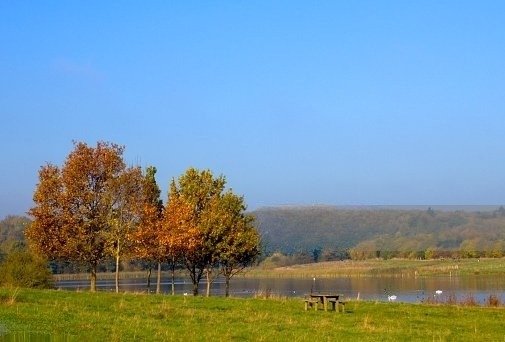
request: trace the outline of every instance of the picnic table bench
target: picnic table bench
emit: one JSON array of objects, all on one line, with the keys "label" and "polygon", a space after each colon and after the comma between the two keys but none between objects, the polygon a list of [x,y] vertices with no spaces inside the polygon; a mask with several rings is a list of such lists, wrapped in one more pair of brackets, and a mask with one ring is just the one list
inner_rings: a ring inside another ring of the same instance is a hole
[{"label": "picnic table bench", "polygon": [[341,301],[342,296],[341,294],[319,293],[312,293],[306,294],[304,299],[305,305],[305,310],[307,311],[309,307],[313,308],[317,311],[320,303],[324,310],[328,311],[329,304],[331,304],[331,310],[339,312],[341,307],[343,312],[345,312],[345,302]]}]

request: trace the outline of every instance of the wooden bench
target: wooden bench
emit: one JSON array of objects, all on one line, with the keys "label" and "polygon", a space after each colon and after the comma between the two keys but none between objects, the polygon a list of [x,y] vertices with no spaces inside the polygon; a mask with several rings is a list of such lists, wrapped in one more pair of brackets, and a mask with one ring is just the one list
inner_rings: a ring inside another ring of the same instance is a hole
[{"label": "wooden bench", "polygon": [[309,307],[314,307],[314,310],[317,311],[318,309],[319,300],[317,299],[310,298],[306,298],[305,300],[304,298],[305,306],[305,311],[307,311]]},{"label": "wooden bench", "polygon": [[[346,302],[341,301],[337,299],[328,299],[328,302],[331,303],[332,307],[330,308],[334,311],[336,311],[340,312],[340,308],[342,308],[342,313],[345,313],[345,306]],[[338,308],[337,306],[338,304]]]}]

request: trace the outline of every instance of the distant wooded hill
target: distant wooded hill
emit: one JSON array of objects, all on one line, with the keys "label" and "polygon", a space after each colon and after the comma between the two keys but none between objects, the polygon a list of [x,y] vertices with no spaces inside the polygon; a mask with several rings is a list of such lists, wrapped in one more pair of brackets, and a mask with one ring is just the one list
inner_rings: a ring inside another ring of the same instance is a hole
[{"label": "distant wooded hill", "polygon": [[263,237],[266,253],[272,253],[277,251],[286,254],[304,253],[313,254],[315,258],[340,251],[345,251],[351,258],[360,259],[374,257],[424,257],[428,258],[444,256],[469,257],[489,256],[500,257],[505,255],[505,209],[500,207],[493,210],[473,212],[466,210],[434,210],[430,208],[426,210],[412,209],[352,208],[316,207],[286,207],[260,209],[253,212],[259,229]]},{"label": "distant wooded hill", "polygon": [[25,244],[24,231],[27,225],[31,222],[28,218],[20,216],[8,216],[0,221],[0,260],[2,259],[3,255],[7,254],[14,249],[18,247],[23,247]]}]

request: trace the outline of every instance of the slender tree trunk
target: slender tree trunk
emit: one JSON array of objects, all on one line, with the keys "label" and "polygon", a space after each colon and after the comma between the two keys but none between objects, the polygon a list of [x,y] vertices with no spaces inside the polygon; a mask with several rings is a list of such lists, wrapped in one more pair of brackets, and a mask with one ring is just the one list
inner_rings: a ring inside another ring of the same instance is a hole
[{"label": "slender tree trunk", "polygon": [[115,281],[115,290],[117,294],[119,291],[119,259],[120,261],[119,253],[117,253],[116,256],[116,264]]},{"label": "slender tree trunk", "polygon": [[225,275],[225,297],[229,297],[230,281],[230,276],[227,272]]},{"label": "slender tree trunk", "polygon": [[149,264],[149,266],[147,274],[147,292],[150,293],[151,280],[151,276],[152,270],[151,264]]},{"label": "slender tree trunk", "polygon": [[175,295],[175,258],[172,258],[171,269],[171,294],[174,295]]},{"label": "slender tree trunk", "polygon": [[156,294],[159,294],[161,290],[161,262],[158,262],[157,279]]},{"label": "slender tree trunk", "polygon": [[97,271],[97,267],[96,263],[92,265],[91,269],[90,286],[90,291],[92,292],[96,292],[96,282],[97,274],[96,276]]},{"label": "slender tree trunk", "polygon": [[119,270],[120,250],[120,242],[118,238],[116,241],[115,260],[115,290],[117,294],[119,291]]},{"label": "slender tree trunk", "polygon": [[210,297],[210,288],[212,280],[211,277],[211,270],[208,268],[207,267],[205,271],[206,275],[206,297]]},{"label": "slender tree trunk", "polygon": [[186,264],[186,267],[189,273],[193,286],[193,294],[194,296],[198,296],[198,287],[202,274],[203,271],[199,269],[197,270],[195,265]]},{"label": "slender tree trunk", "polygon": [[194,281],[193,282],[193,294],[194,296],[198,296],[198,282]]}]

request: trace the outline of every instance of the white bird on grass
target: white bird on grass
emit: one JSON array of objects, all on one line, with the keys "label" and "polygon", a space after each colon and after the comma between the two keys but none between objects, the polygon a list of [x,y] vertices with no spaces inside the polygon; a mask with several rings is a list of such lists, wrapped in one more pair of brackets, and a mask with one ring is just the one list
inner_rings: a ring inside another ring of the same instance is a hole
[{"label": "white bird on grass", "polygon": [[397,297],[396,295],[391,295],[389,296],[388,294],[388,301],[392,302],[390,301],[394,301],[398,298]]}]

